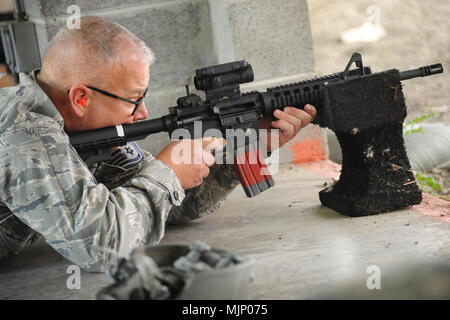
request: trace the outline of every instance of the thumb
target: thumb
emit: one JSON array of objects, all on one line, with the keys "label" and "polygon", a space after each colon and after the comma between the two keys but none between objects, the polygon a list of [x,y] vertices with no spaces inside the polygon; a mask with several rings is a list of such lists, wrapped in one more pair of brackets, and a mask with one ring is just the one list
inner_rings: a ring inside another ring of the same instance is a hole
[{"label": "thumb", "polygon": [[202,146],[205,151],[209,151],[218,150],[222,149],[226,144],[226,140],[222,138],[211,137],[207,137],[202,139]]}]

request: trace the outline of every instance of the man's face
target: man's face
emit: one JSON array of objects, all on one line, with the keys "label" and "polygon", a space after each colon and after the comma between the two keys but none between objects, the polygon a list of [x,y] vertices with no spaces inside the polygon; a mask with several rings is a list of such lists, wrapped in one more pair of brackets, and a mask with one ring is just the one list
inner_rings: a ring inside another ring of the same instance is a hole
[{"label": "man's face", "polygon": [[[90,92],[90,104],[85,117],[83,120],[84,124],[84,130],[96,129],[126,123],[133,123],[139,120],[143,120],[148,117],[148,113],[144,101],[138,106],[134,114],[131,114],[137,105],[105,95],[89,88]],[[97,84],[87,84],[89,85],[116,95],[129,100],[138,101],[142,96],[148,87],[149,77],[149,68],[148,63],[135,59],[125,59],[114,64],[103,72],[105,81],[100,88]]]}]

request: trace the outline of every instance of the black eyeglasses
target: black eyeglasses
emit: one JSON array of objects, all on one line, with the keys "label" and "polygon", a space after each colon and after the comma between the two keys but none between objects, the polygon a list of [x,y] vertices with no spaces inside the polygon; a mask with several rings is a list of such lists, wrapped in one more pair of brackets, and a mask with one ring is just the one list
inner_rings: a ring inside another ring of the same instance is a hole
[{"label": "black eyeglasses", "polygon": [[[144,99],[147,93],[148,89],[148,86],[145,90],[141,98],[136,101],[127,99],[116,95],[106,91],[90,86],[86,86],[86,87],[98,92],[104,95],[130,103],[134,105],[136,105],[135,106],[131,115],[134,115],[140,105]],[[68,94],[70,91],[71,90],[68,90]]]}]

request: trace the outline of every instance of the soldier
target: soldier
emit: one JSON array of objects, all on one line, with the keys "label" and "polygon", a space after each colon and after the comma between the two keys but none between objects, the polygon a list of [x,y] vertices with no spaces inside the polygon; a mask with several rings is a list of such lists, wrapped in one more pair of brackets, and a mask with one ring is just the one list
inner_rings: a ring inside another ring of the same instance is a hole
[{"label": "soldier", "polygon": [[[239,182],[232,165],[214,165],[214,158],[208,151],[221,147],[221,141],[217,139],[204,139],[199,145],[191,140],[170,143],[155,157],[132,143],[115,149],[111,161],[88,168],[70,144],[67,133],[100,128],[147,119],[148,113],[143,99],[148,89],[149,75],[154,56],[144,42],[119,25],[99,17],[82,17],[79,30],[64,28],[57,34],[46,52],[41,70],[36,70],[29,74],[20,74],[20,85],[0,90],[0,161],[2,170],[0,196],[0,259],[12,252],[17,252],[40,235],[64,257],[88,271],[104,271],[107,266],[116,262],[118,257],[126,257],[136,247],[145,244],[157,244],[163,237],[166,223],[181,223],[204,216],[214,211]],[[271,123],[271,127],[280,129],[280,146],[292,138],[314,118],[316,110],[308,105],[304,111],[293,108],[273,113],[278,120]],[[193,155],[201,154],[200,164],[177,163],[170,155],[178,143],[188,143],[194,146],[191,150]]]}]

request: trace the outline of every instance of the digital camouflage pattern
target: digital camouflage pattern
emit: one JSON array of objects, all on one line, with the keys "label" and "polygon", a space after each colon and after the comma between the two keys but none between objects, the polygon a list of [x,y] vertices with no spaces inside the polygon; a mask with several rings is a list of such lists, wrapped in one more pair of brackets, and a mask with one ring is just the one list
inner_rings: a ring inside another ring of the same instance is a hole
[{"label": "digital camouflage pattern", "polygon": [[70,144],[68,137],[63,128],[63,120],[56,108],[37,84],[33,75],[20,74],[20,86],[0,89],[0,162],[2,170],[0,183],[0,259],[12,252],[18,252],[40,235],[64,257],[88,271],[105,271],[108,266],[116,263],[119,257],[127,257],[134,248],[146,244],[156,244],[164,237],[165,223],[183,223],[206,215],[214,211],[239,182],[232,165],[216,165],[211,168],[211,173],[199,187],[184,191],[175,174],[170,168],[147,152],[142,152],[136,144],[130,143],[116,151],[110,162],[88,168]]}]

